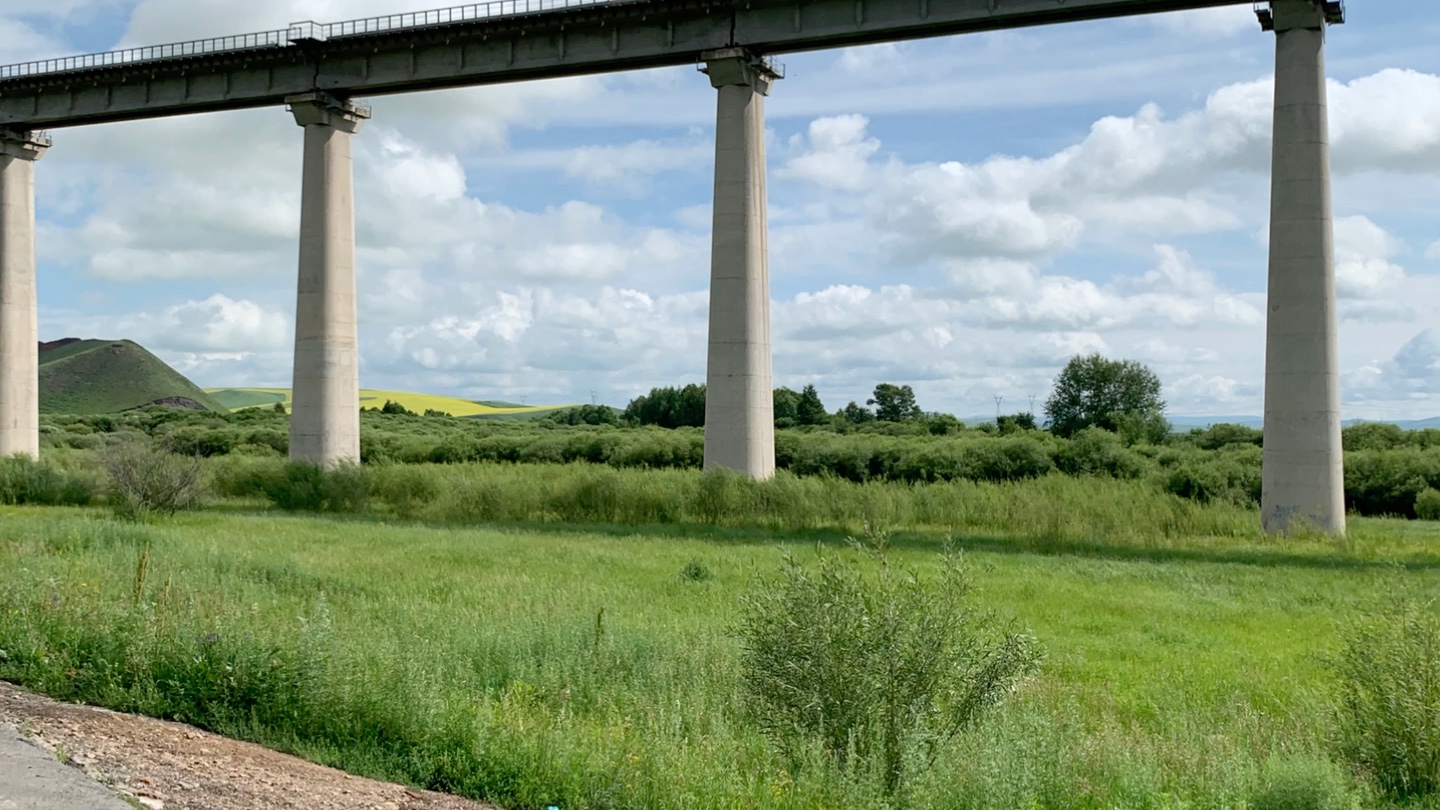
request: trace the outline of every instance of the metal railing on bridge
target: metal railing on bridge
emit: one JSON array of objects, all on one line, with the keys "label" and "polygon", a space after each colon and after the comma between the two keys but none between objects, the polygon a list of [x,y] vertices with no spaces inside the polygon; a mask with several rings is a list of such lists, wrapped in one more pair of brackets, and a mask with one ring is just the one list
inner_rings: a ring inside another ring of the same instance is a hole
[{"label": "metal railing on bridge", "polygon": [[490,1],[427,11],[397,14],[333,23],[298,22],[284,29],[76,56],[43,60],[0,66],[0,80],[30,76],[161,61],[215,53],[248,51],[287,47],[304,40],[320,40],[390,31],[555,11],[584,6],[626,2],[630,0],[490,0]]}]

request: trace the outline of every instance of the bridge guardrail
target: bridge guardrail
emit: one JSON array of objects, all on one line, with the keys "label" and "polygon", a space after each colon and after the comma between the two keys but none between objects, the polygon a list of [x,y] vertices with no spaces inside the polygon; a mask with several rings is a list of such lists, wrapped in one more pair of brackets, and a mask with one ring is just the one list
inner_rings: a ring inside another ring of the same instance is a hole
[{"label": "bridge guardrail", "polygon": [[0,66],[0,80],[39,75],[161,61],[206,54],[288,47],[300,40],[320,40],[484,19],[540,13],[591,5],[602,5],[623,0],[491,0],[484,2],[426,11],[388,15],[334,23],[297,22],[284,29],[43,60]]}]

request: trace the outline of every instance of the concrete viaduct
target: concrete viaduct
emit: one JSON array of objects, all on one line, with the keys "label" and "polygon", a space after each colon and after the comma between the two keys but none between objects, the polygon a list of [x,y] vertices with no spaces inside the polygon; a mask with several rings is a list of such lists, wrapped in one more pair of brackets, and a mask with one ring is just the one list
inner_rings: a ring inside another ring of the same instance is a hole
[{"label": "concrete viaduct", "polygon": [[[718,95],[708,351],[705,467],[728,467],[764,479],[774,468],[763,100],[780,77],[773,54],[998,29],[1239,4],[1250,0],[498,0],[486,3],[331,24],[299,23],[274,31],[0,67],[0,455],[38,455],[37,320],[33,165],[52,144],[47,129],[181,114],[286,105],[304,131],[301,213],[290,454],[293,459],[329,465],[359,459],[358,369],[351,139],[371,113],[356,97],[695,63],[705,72]],[[1277,36],[1265,384],[1262,517],[1267,531],[1284,531],[1299,521],[1341,534],[1345,524],[1340,433],[1333,248],[1324,59],[1325,26],[1344,21],[1341,0],[1270,0],[1255,5],[1262,28]]]}]

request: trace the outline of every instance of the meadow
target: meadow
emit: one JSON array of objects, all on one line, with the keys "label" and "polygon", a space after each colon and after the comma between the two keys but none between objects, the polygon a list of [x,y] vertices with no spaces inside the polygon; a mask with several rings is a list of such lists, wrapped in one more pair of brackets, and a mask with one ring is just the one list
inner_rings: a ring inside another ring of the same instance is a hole
[{"label": "meadow", "polygon": [[[845,555],[845,535],[888,520],[893,562],[924,576],[949,544],[961,550],[983,606],[1034,636],[1046,655],[1040,670],[983,723],[948,744],[908,788],[901,806],[927,808],[1307,808],[1394,806],[1337,753],[1337,681],[1329,662],[1347,617],[1393,598],[1433,596],[1440,582],[1440,527],[1426,522],[1356,519],[1349,539],[1267,539],[1252,530],[1254,514],[1225,504],[1198,505],[1127,482],[1086,482],[1060,477],[1018,483],[909,486],[908,491],[951,488],[945,510],[897,512],[899,484],[827,482],[842,490],[786,491],[803,504],[871,499],[870,509],[801,521],[746,517],[761,486],[692,472],[641,472],[567,466],[464,465],[447,471],[479,482],[502,504],[524,490],[548,492],[505,514],[459,516],[440,511],[404,519],[378,494],[352,516],[286,515],[238,495],[155,524],[119,522],[96,508],[0,506],[0,677],[58,697],[190,722],[357,772],[525,808],[838,808],[891,806],[873,782],[817,756],[797,763],[770,746],[739,699],[738,606],[743,595],[773,577],[785,553],[811,564],[821,547]],[[596,472],[618,487],[648,485],[682,501],[666,524],[556,508],[595,483]],[[1192,511],[1167,534],[1154,523],[1164,502]],[[211,467],[218,486],[237,471]],[[775,490],[810,483],[792,476]]]},{"label": "meadow", "polygon": [[[43,463],[0,459],[0,677],[57,697],[188,722],[362,774],[522,808],[964,808],[1006,810],[1440,808],[1434,787],[1384,785],[1376,757],[1400,749],[1440,786],[1440,521],[1419,520],[1440,446],[1428,432],[1347,429],[1347,495],[1390,519],[1353,514],[1347,537],[1262,535],[1253,499],[1259,452],[1252,432],[1226,426],[1138,446],[1099,431],[1064,441],[1041,431],[931,433],[922,424],[855,431],[781,431],[782,471],[767,483],[698,468],[698,431],[498,423],[365,413],[366,464],[328,472],[284,461],[278,414],[185,415],[155,411],[103,417],[47,417]],[[1040,666],[974,727],[906,749],[907,776],[898,794],[873,769],[818,747],[784,749],[747,696],[746,605],[784,582],[787,559],[823,572],[823,559],[848,561],[867,577],[880,577],[878,559],[853,544],[886,539],[885,567],[909,583],[933,580],[957,551],[973,585],[974,614],[1034,640]],[[180,481],[192,504],[176,513],[104,508],[124,491],[114,461],[125,456],[163,488]],[[1384,720],[1380,753],[1356,754],[1356,717]],[[1387,678],[1397,678],[1406,706],[1354,707]],[[1401,635],[1387,634],[1400,604],[1412,611]]]}]

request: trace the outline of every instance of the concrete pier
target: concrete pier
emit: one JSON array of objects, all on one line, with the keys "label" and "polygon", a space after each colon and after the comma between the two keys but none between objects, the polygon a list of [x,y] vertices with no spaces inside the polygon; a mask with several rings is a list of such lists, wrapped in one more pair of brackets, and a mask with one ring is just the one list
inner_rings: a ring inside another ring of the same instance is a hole
[{"label": "concrete pier", "polygon": [[35,234],[34,165],[49,145],[49,139],[29,132],[19,132],[0,128],[0,457],[23,455],[38,459],[39,442],[38,393],[38,347]]},{"label": "concrete pier", "polygon": [[351,137],[369,116],[368,110],[340,99],[317,93],[287,98],[296,122],[305,129],[295,340],[292,413],[290,423],[290,459],[330,466],[359,461],[359,392],[354,229],[354,206]]},{"label": "concrete pier", "polygon": [[1342,535],[1346,526],[1340,422],[1332,211],[1324,57],[1326,11],[1314,0],[1271,0],[1276,51],[1262,480],[1262,521],[1265,532],[1282,533],[1306,527]]},{"label": "concrete pier", "polygon": [[775,469],[767,229],[764,100],[778,73],[764,62],[739,48],[706,52],[704,69],[718,92],[707,373],[704,468],[729,468],[762,480],[773,476]]}]

